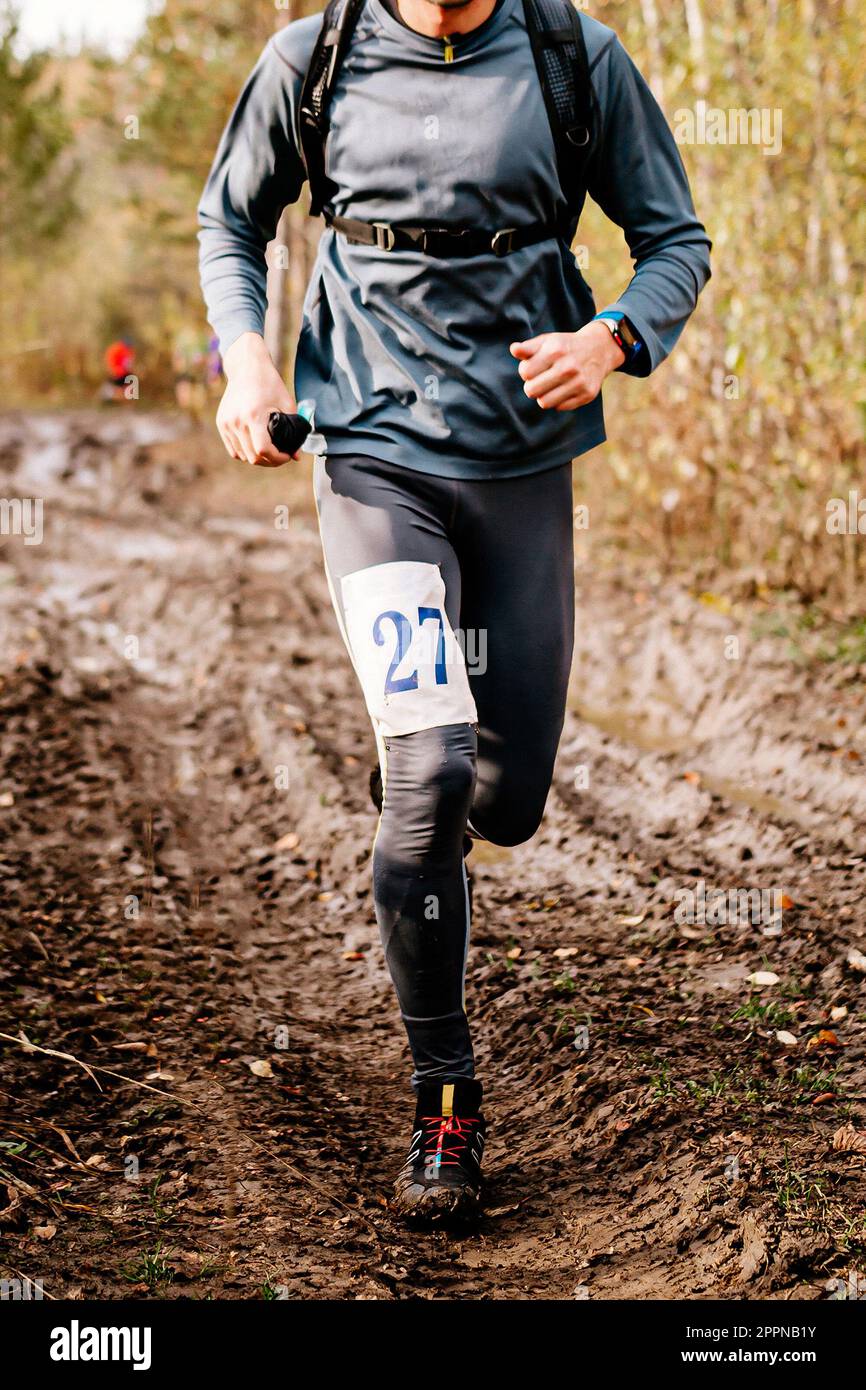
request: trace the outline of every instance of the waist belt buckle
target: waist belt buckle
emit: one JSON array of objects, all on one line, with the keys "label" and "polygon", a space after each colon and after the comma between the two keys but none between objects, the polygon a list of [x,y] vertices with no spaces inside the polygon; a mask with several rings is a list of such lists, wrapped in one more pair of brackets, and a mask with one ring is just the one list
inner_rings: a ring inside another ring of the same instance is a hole
[{"label": "waist belt buckle", "polygon": [[494,255],[500,258],[505,256],[511,253],[513,249],[513,238],[517,230],[516,226],[498,230],[493,236],[491,242],[491,249]]},{"label": "waist belt buckle", "polygon": [[426,254],[433,256],[461,255],[461,244],[469,235],[469,229],[457,229],[445,226],[441,227],[435,226],[423,228],[419,242],[420,249]]},{"label": "waist belt buckle", "polygon": [[373,222],[371,225],[374,231],[376,248],[385,251],[389,252],[393,250],[395,245],[395,236],[394,231],[390,224],[383,222]]}]

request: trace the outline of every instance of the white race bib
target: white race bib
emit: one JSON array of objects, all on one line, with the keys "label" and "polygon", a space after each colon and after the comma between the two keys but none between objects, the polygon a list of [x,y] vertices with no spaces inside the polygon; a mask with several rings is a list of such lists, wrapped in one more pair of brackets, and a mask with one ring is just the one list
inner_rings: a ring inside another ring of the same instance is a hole
[{"label": "white race bib", "polygon": [[448,724],[477,722],[477,713],[468,680],[464,656],[445,611],[445,586],[439,567],[431,562],[399,561],[373,566],[345,576],[341,582],[344,616],[350,651],[370,715],[385,735],[402,735]]}]

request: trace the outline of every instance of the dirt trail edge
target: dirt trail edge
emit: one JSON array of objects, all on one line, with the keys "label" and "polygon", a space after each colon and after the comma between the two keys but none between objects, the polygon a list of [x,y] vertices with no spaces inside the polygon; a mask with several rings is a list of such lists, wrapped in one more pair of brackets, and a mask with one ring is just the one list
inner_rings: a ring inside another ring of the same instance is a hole
[{"label": "dirt trail edge", "polygon": [[407,1234],[386,1206],[411,1119],[406,1050],[381,957],[369,889],[369,849],[376,818],[365,792],[373,741],[330,611],[305,469],[264,476],[212,463],[213,446],[171,418],[120,412],[0,418],[0,490],[6,499],[42,499],[43,540],[0,535],[0,902],[0,1030],[19,1041],[0,1043],[0,1276],[41,1280],[47,1296],[243,1298],[828,1298],[866,1292],[866,980],[864,690],[848,670],[793,666],[777,644],[671,585],[611,578],[578,560],[578,640],[571,705],[544,827],[527,847],[474,851],[475,918],[467,987],[492,1125],[486,1217],[474,1235]]}]

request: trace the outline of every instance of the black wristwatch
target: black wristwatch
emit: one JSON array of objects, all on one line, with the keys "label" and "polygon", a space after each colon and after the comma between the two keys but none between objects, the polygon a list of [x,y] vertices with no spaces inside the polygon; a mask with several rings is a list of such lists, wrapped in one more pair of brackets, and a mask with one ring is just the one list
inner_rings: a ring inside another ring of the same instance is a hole
[{"label": "black wristwatch", "polygon": [[630,362],[640,350],[642,345],[625,315],[618,318],[602,314],[597,316],[598,320],[604,322],[624,356],[623,366]]}]

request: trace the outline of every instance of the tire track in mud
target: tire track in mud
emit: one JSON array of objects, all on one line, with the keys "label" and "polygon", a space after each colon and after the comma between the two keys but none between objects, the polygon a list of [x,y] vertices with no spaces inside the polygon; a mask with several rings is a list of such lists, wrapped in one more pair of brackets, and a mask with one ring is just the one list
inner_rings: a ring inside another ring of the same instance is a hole
[{"label": "tire track in mud", "polygon": [[[15,882],[51,953],[62,939],[72,973],[96,980],[100,952],[117,955],[119,1014],[90,999],[79,1020],[66,1017],[64,980],[23,955],[29,999],[53,1020],[45,1040],[105,1065],[105,1048],[134,1034],[158,1041],[158,1058],[129,1073],[167,1072],[165,1087],[196,1107],[148,1114],[136,1092],[114,1090],[94,1106],[109,1151],[114,1253],[67,1217],[53,1247],[61,1280],[113,1297],[128,1291],[115,1259],[162,1238],[177,1266],[170,1293],[255,1298],[266,1283],[292,1297],[819,1297],[823,1279],[862,1258],[800,1204],[792,1227],[772,1196],[788,1145],[796,1158],[826,1151],[842,1110],[779,1103],[785,1078],[768,1030],[730,1022],[766,952],[801,988],[803,1025],[818,1026],[833,1003],[851,1004],[842,1069],[851,1080],[863,1076],[862,982],[845,967],[845,952],[863,938],[862,869],[850,831],[858,794],[816,757],[807,768],[818,791],[797,800],[795,825],[782,798],[728,798],[706,781],[684,781],[685,759],[713,758],[690,691],[675,748],[648,749],[569,713],[545,826],[529,847],[475,850],[476,903],[468,989],[492,1120],[488,1214],[475,1237],[405,1233],[384,1206],[411,1122],[406,1050],[378,945],[369,891],[368,853],[376,818],[365,791],[373,742],[330,609],[312,513],[297,484],[289,533],[276,535],[257,491],[242,505],[223,482],[203,483],[170,446],[101,444],[93,424],[99,489],[57,490],[45,552],[8,555],[28,603],[2,612],[11,650],[29,649],[17,672],[23,723],[37,693],[28,673],[42,660],[52,672],[40,697],[50,722],[75,728],[76,750],[52,753],[52,728],[42,735],[48,776],[15,840],[21,853],[48,816],[65,886],[62,911],[45,913],[53,882]],[[717,883],[778,882],[797,904],[782,942],[766,941],[759,928],[678,931],[671,922],[671,896],[698,875]],[[785,758],[787,718],[723,694],[730,765],[748,770],[734,709],[766,766]],[[98,1141],[79,1080],[51,1064],[62,1084],[51,1099],[44,1064],[24,1063],[30,1102],[90,1144]],[[172,1214],[156,1223],[117,1175],[130,1131]],[[862,1172],[835,1155],[834,1199],[853,1218],[862,1206]],[[117,937],[118,906],[143,878],[152,900],[135,931]],[[623,602],[588,586],[600,645]],[[138,970],[147,975],[148,1008],[134,1008],[120,988]],[[55,774],[53,756],[90,778],[83,793]],[[18,761],[12,772],[24,807],[30,771]],[[712,672],[702,671],[701,718],[713,700]],[[572,1035],[586,1022],[593,1045],[578,1053]],[[575,790],[575,765],[590,767],[590,787]],[[141,639],[135,660],[120,656],[127,635]],[[762,1099],[742,1098],[738,1067]],[[249,1063],[265,1061],[273,1075],[255,1077]],[[82,935],[67,943],[69,909]],[[740,1177],[723,1175],[733,1153]]]}]

